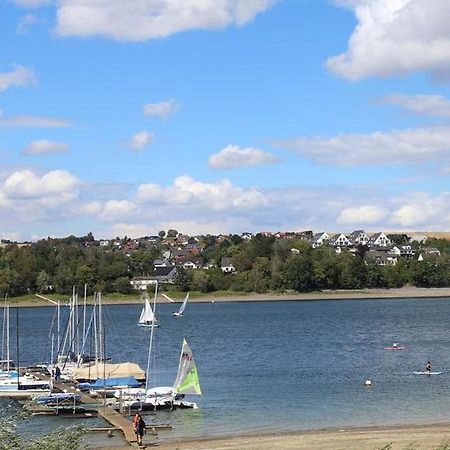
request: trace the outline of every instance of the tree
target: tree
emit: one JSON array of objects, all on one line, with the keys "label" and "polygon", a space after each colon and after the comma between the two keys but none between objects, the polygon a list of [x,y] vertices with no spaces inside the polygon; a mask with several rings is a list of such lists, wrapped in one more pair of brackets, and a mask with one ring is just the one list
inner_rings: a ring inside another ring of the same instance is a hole
[{"label": "tree", "polygon": [[314,288],[313,267],[311,258],[307,255],[292,255],[285,264],[283,271],[287,289],[292,289],[298,292],[310,291]]},{"label": "tree", "polygon": [[200,269],[200,270],[193,271],[192,277],[191,288],[198,291],[205,293],[210,291],[211,289],[211,283],[209,277],[209,276],[204,270]]},{"label": "tree", "polygon": [[167,237],[170,238],[176,238],[178,235],[178,231],[174,229],[169,229],[167,233]]},{"label": "tree", "polygon": [[36,283],[37,289],[39,293],[44,293],[50,290],[51,288],[51,279],[48,273],[44,270],[42,270],[38,275],[36,279]]},{"label": "tree", "polygon": [[119,277],[114,283],[114,290],[119,293],[126,294],[127,294],[131,293],[133,289],[130,283],[130,282],[129,278],[125,277]]},{"label": "tree", "polygon": [[23,438],[17,434],[16,428],[21,424],[19,423],[31,415],[25,407],[16,414],[0,419],[0,450],[79,450],[88,448],[87,444],[83,443],[83,437],[86,431],[81,427],[68,427],[60,428],[47,435],[39,437],[30,441],[29,437]]},{"label": "tree", "polygon": [[158,236],[162,239],[164,239],[164,238],[166,234],[167,233],[163,230],[162,230],[158,232]]}]

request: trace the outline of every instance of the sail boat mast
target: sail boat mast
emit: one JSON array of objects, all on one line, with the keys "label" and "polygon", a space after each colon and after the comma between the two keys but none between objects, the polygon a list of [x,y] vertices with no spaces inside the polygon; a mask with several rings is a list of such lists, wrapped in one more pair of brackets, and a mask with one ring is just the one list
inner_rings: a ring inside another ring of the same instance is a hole
[{"label": "sail boat mast", "polygon": [[149,389],[150,371],[151,358],[152,354],[153,340],[154,336],[155,328],[156,306],[156,301],[158,289],[158,282],[156,281],[155,287],[155,291],[153,305],[153,314],[151,330],[150,337],[149,348],[147,364],[146,377],[146,383],[145,388],[146,392]]}]

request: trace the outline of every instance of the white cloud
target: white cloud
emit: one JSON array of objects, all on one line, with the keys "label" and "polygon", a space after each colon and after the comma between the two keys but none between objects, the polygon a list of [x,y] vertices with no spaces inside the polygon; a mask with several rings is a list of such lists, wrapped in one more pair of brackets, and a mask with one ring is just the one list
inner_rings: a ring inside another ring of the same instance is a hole
[{"label": "white cloud", "polygon": [[220,29],[232,24],[242,25],[250,21],[258,14],[268,9],[277,0],[185,0],[181,1],[165,0],[89,0],[60,0],[57,13],[57,33],[61,35],[86,37],[91,36],[103,36],[123,41],[145,41],[151,39],[167,37],[172,34],[188,30],[201,29]]},{"label": "white cloud", "polygon": [[154,103],[148,103],[143,106],[143,111],[146,116],[155,117],[168,117],[179,109],[180,105],[177,101],[173,99],[168,99],[170,100]]},{"label": "white cloud", "polygon": [[450,154],[450,126],[435,126],[429,127],[400,130],[396,130],[389,132],[376,132],[369,134],[343,134],[332,137],[302,137],[290,140],[278,141],[273,144],[285,148],[289,148],[310,159],[322,164],[346,166],[392,164],[400,163],[405,164],[427,162],[448,161]]},{"label": "white cloud", "polygon": [[6,117],[3,115],[3,111],[0,110],[0,127],[23,127],[46,128],[60,128],[71,127],[72,123],[66,120],[55,118],[36,116],[26,116]]},{"label": "white cloud", "polygon": [[133,150],[141,150],[150,145],[153,141],[154,136],[153,133],[146,131],[142,131],[133,135],[131,139],[126,143],[126,147]]},{"label": "white cloud", "polygon": [[110,200],[105,202],[100,213],[100,217],[104,220],[111,220],[126,217],[136,209],[136,205],[132,202],[127,200]]},{"label": "white cloud", "polygon": [[357,25],[349,41],[348,48],[346,52],[328,59],[327,66],[330,70],[339,75],[350,80],[356,80],[373,76],[379,76],[383,77],[408,73],[416,71],[430,71],[436,75],[450,68],[450,1],[443,0],[340,0],[343,6],[353,8],[357,21]]},{"label": "white cloud", "polygon": [[53,153],[62,153],[67,151],[70,146],[66,143],[59,142],[47,140],[35,140],[30,143],[22,152],[23,154],[30,155],[37,155]]},{"label": "white cloud", "polygon": [[422,229],[443,230],[448,230],[450,223],[450,192],[443,192],[433,196],[431,194],[423,192],[418,192],[407,195],[403,195],[404,202],[400,206],[393,210],[391,219],[392,223],[404,228],[413,228],[422,227]]},{"label": "white cloud", "polygon": [[413,114],[446,118],[450,118],[450,100],[441,95],[412,95],[392,94],[378,99],[379,104],[384,104],[398,106]]},{"label": "white cloud", "polygon": [[254,148],[240,148],[239,146],[229,145],[217,153],[210,156],[209,161],[209,167],[216,169],[226,169],[247,166],[256,166],[275,163],[279,161],[277,157],[267,152]]},{"label": "white cloud", "polygon": [[244,189],[234,186],[227,180],[223,180],[216,183],[206,183],[194,180],[191,176],[180,176],[175,179],[173,186],[166,188],[153,184],[144,184],[139,186],[137,192],[137,199],[142,202],[156,202],[163,205],[182,206],[190,206],[192,209],[197,208],[208,208],[216,211],[236,208],[239,209],[252,209],[266,204],[266,200],[261,192],[255,188]]},{"label": "white cloud", "polygon": [[352,226],[377,224],[381,223],[388,217],[389,211],[383,207],[376,206],[372,205],[364,205],[357,207],[351,207],[343,209],[337,219],[337,223],[343,225],[352,225]]},{"label": "white cloud", "polygon": [[48,172],[41,176],[30,170],[17,171],[8,176],[4,182],[3,187],[3,191],[9,199],[21,199],[42,198],[52,196],[63,196],[68,193],[70,194],[78,188],[80,184],[80,180],[76,177],[67,171],[61,170],[56,170]]},{"label": "white cloud", "polygon": [[117,236],[122,237],[126,236],[132,238],[136,238],[152,234],[154,234],[154,230],[148,225],[139,223],[131,223],[133,224],[125,223],[115,223],[110,229],[105,237],[112,238]]},{"label": "white cloud", "polygon": [[450,228],[450,192],[438,193],[390,190],[389,185],[383,186],[295,186],[277,189],[243,188],[224,180],[212,183],[199,181],[187,176],[176,178],[171,185],[145,184],[138,186],[134,192],[111,190],[99,192],[93,184],[84,183],[72,174],[64,171],[52,171],[44,174],[33,170],[17,170],[5,175],[0,175],[0,228],[4,230],[14,230],[26,239],[34,235],[45,236],[50,235],[61,236],[73,233],[80,235],[92,230],[96,236],[133,236],[154,234],[161,229],[173,228],[186,233],[220,233],[250,231],[304,230],[349,232],[360,227],[370,231],[444,230]]},{"label": "white cloud", "polygon": [[20,65],[14,65],[13,71],[0,73],[0,91],[4,91],[12,86],[32,86],[37,84],[37,78],[32,70]]}]

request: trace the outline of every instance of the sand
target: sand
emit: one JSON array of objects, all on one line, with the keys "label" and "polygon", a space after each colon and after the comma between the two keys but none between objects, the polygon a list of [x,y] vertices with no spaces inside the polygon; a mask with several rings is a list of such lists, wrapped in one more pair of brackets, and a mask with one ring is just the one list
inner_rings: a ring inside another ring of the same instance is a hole
[{"label": "sand", "polygon": [[[224,296],[218,296],[205,294],[203,297],[191,297],[189,301],[192,303],[199,303],[249,301],[309,301],[313,300],[366,299],[399,298],[423,298],[450,297],[450,288],[420,288],[407,286],[407,287],[391,289],[370,289],[348,290],[327,290],[304,293],[286,293],[280,294],[276,293],[262,294],[253,293],[249,294]],[[24,300],[17,299],[10,304],[15,307],[55,306],[51,303],[36,297],[36,298]],[[103,298],[103,304],[111,305],[116,304],[120,305],[127,304],[141,304],[142,301],[137,294],[136,298],[127,298],[110,300],[106,297]],[[157,303],[170,303],[168,300],[161,296],[158,296]],[[61,296],[61,302],[69,300],[67,296]]]},{"label": "sand", "polygon": [[[364,428],[276,434],[253,436],[238,436],[211,440],[162,443],[157,445],[158,450],[272,450],[276,449],[285,450],[303,449],[308,450],[379,450],[383,449],[402,450],[419,450],[444,449],[443,443],[450,442],[450,424],[438,424],[436,425],[407,426]],[[145,436],[145,441],[149,443],[156,443],[154,438]]]}]

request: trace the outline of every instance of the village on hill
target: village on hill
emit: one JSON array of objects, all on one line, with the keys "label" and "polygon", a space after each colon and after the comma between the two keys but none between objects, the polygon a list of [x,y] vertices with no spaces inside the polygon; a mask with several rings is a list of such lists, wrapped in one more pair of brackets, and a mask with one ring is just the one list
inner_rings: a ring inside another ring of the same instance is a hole
[{"label": "village on hill", "polygon": [[450,241],[416,233],[412,234],[368,233],[363,230],[332,234],[308,231],[292,232],[272,232],[191,236],[172,230],[155,235],[133,238],[95,239],[91,232],[83,237],[49,238],[34,242],[21,242],[1,241],[0,293],[12,296],[38,292],[67,293],[75,285],[86,285],[103,292],[132,293],[135,289],[144,290],[158,281],[168,290],[209,292],[221,291],[266,293],[291,291],[304,292],[323,289],[347,289],[399,287],[406,285],[426,287],[450,286]]}]

